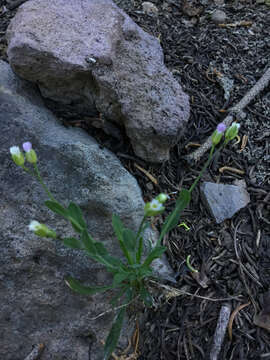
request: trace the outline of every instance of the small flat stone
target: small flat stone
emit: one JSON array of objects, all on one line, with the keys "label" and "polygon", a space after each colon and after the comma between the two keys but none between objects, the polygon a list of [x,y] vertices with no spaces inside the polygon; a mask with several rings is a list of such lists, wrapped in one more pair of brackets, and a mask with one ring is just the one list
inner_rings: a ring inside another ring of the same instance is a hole
[{"label": "small flat stone", "polygon": [[226,17],[227,17],[225,12],[221,10],[216,10],[212,13],[211,18],[211,19],[214,23],[219,24],[224,23],[226,21]]},{"label": "small flat stone", "polygon": [[153,3],[149,2],[143,2],[142,4],[143,12],[147,14],[147,15],[154,16],[152,15],[157,16],[158,14],[158,9]]},{"label": "small flat stone", "polygon": [[204,182],[200,188],[203,201],[215,219],[217,223],[221,223],[226,219],[230,218],[242,208],[244,208],[250,201],[250,197],[247,191],[243,186],[230,185],[224,184],[219,184],[208,182]]}]

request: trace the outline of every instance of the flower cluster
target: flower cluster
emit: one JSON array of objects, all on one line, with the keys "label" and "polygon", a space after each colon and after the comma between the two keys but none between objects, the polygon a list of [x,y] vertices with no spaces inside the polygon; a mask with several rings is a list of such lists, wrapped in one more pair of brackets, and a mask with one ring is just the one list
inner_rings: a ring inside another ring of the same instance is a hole
[{"label": "flower cluster", "polygon": [[218,145],[222,138],[225,131],[225,129],[226,131],[225,135],[225,142],[226,144],[230,141],[234,139],[238,134],[238,131],[240,127],[240,124],[233,122],[230,127],[226,130],[226,127],[227,126],[223,123],[218,124],[218,125],[212,136],[212,142],[213,146],[214,146]]},{"label": "flower cluster", "polygon": [[10,152],[13,160],[15,164],[22,167],[24,165],[25,161],[25,160],[26,157],[26,161],[27,161],[32,164],[36,164],[37,162],[37,157],[36,152],[32,149],[32,145],[30,142],[26,142],[22,145],[25,152],[25,159],[24,154],[21,152],[19,147],[17,146],[13,146],[10,148]]},{"label": "flower cluster", "polygon": [[31,221],[28,227],[30,228],[28,229],[32,231],[38,236],[43,237],[56,238],[57,235],[56,235],[55,231],[54,231],[50,229],[44,224],[42,224],[35,220],[34,220],[32,221]]},{"label": "flower cluster", "polygon": [[163,205],[169,197],[166,194],[162,193],[152,200],[152,201],[145,204],[144,211],[145,217],[153,216],[157,215],[161,213],[165,210],[165,207]]}]

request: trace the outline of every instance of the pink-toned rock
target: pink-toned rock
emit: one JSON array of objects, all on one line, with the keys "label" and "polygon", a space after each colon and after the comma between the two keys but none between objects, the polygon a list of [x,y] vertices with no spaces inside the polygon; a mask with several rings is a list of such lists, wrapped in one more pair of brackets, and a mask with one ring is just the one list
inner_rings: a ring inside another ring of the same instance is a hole
[{"label": "pink-toned rock", "polygon": [[13,70],[21,77],[37,84],[43,96],[67,116],[95,116],[100,112],[109,120],[124,126],[136,154],[148,161],[161,162],[168,159],[170,148],[179,140],[189,116],[189,104],[188,97],[173,76],[164,65],[162,49],[157,39],[146,33],[110,0],[36,0],[27,2],[20,7],[7,32],[8,42],[8,57]]}]

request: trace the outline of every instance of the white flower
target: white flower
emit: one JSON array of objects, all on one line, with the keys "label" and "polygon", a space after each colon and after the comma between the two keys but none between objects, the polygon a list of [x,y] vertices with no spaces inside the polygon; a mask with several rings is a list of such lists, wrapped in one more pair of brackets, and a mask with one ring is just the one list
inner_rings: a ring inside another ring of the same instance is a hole
[{"label": "white flower", "polygon": [[149,203],[149,209],[151,209],[153,211],[159,211],[163,209],[162,202],[161,204],[158,200],[154,199]]},{"label": "white flower", "polygon": [[40,229],[41,225],[38,221],[33,220],[29,225],[29,227],[28,225],[30,231],[34,231],[34,232]]},{"label": "white flower", "polygon": [[41,237],[45,237],[56,238],[56,233],[52,230],[50,229],[44,224],[39,223],[38,221],[32,220],[30,224],[28,226],[30,231],[32,231],[37,235]]},{"label": "white flower", "polygon": [[10,149],[10,151],[12,159],[16,165],[21,166],[23,166],[25,160],[23,155],[18,146],[12,146]]},{"label": "white flower", "polygon": [[11,156],[12,155],[14,155],[19,157],[21,153],[20,148],[17,146],[12,146],[10,149]]},{"label": "white flower", "polygon": [[238,131],[240,127],[240,124],[235,122],[233,122],[229,128],[227,130],[225,136],[225,138],[227,142],[232,140],[238,135]]}]

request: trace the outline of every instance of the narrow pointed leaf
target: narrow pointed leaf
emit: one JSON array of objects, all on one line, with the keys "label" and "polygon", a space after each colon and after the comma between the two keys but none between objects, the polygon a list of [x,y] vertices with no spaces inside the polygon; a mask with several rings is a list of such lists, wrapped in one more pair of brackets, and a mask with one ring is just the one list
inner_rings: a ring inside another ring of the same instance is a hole
[{"label": "narrow pointed leaf", "polygon": [[136,245],[136,235],[131,229],[125,228],[123,231],[123,237],[124,245],[129,252],[133,253],[135,251]]},{"label": "narrow pointed leaf", "polygon": [[123,234],[124,226],[119,216],[113,214],[112,219],[112,223],[114,231],[118,239],[123,241]]},{"label": "narrow pointed leaf", "polygon": [[121,269],[124,264],[117,258],[113,257],[109,255],[105,255],[104,257],[103,255],[104,262],[105,260],[107,267],[109,264],[109,266],[114,268],[117,269],[118,272],[120,268]]},{"label": "narrow pointed leaf", "polygon": [[122,289],[111,299],[110,303],[113,307],[116,306],[117,303],[119,299],[122,299],[120,298],[124,295],[128,288],[128,285],[120,288]]},{"label": "narrow pointed leaf", "polygon": [[82,230],[86,228],[86,224],[84,218],[83,219],[83,214],[80,208],[77,204],[71,202],[69,205],[67,210],[68,212],[69,219],[74,229],[78,232],[82,232]]},{"label": "narrow pointed leaf", "polygon": [[55,213],[60,215],[66,218],[68,216],[68,212],[66,208],[65,208],[60,204],[57,202],[49,200],[47,200],[46,202],[45,200],[45,205],[51,210]]},{"label": "narrow pointed leaf", "polygon": [[109,360],[110,357],[112,353],[116,347],[119,339],[121,330],[123,325],[124,318],[126,310],[126,307],[122,307],[124,308],[121,308],[114,320],[112,327],[106,341],[104,349],[105,353],[104,354],[104,360]]},{"label": "narrow pointed leaf", "polygon": [[88,233],[86,229],[84,229],[81,236],[81,240],[83,244],[86,251],[90,254],[95,255],[97,253],[94,240],[92,238]]},{"label": "narrow pointed leaf", "polygon": [[112,286],[86,286],[81,284],[78,280],[74,279],[71,277],[67,277],[65,280],[66,284],[73,290],[78,293],[85,295],[91,295],[99,292],[103,292],[112,288]]},{"label": "narrow pointed leaf", "polygon": [[158,258],[166,251],[166,247],[162,246],[156,246],[148,255],[142,266],[145,266],[143,267],[150,265],[154,259]]},{"label": "narrow pointed leaf", "polygon": [[96,251],[98,255],[103,257],[104,256],[108,255],[108,252],[104,245],[100,242],[95,242],[95,245]]},{"label": "narrow pointed leaf", "polygon": [[185,189],[182,189],[176,202],[176,204],[175,208],[172,212],[166,219],[162,228],[161,233],[159,239],[159,243],[160,243],[166,233],[167,233],[174,228],[178,224],[181,213],[187,206],[189,204],[191,197],[191,195],[189,191]]},{"label": "narrow pointed leaf", "polygon": [[113,285],[115,286],[120,284],[125,280],[128,278],[129,278],[130,274],[129,273],[119,272],[114,275],[113,281]]},{"label": "narrow pointed leaf", "polygon": [[130,254],[125,245],[123,236],[123,232],[125,229],[123,224],[119,216],[113,214],[112,219],[112,224],[121,249],[129,264],[132,264],[133,262]]},{"label": "narrow pointed leaf", "polygon": [[136,263],[140,264],[138,263],[140,263],[143,250],[143,237],[141,236],[140,235],[138,249],[136,255]]},{"label": "narrow pointed leaf", "polygon": [[63,238],[62,241],[65,246],[75,249],[83,249],[83,247],[81,243],[78,239],[71,237],[67,238]]}]

